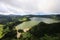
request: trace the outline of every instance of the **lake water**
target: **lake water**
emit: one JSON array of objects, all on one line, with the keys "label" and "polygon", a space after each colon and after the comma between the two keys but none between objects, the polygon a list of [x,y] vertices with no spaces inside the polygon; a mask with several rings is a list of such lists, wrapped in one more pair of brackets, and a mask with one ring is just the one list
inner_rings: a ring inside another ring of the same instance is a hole
[{"label": "lake water", "polygon": [[60,21],[53,19],[49,18],[45,18],[37,17],[36,17],[29,18],[33,21],[36,21],[48,23],[53,23],[60,22]]}]

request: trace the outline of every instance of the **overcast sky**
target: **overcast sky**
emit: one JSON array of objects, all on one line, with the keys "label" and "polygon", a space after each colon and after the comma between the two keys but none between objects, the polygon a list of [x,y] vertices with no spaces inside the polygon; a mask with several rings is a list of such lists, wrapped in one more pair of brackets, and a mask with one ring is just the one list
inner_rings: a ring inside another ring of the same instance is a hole
[{"label": "overcast sky", "polygon": [[9,15],[10,14],[14,14],[19,15],[17,14],[21,15],[32,14],[36,15],[34,14],[45,14],[43,15],[48,14],[60,14],[60,0],[0,0],[0,14]]}]

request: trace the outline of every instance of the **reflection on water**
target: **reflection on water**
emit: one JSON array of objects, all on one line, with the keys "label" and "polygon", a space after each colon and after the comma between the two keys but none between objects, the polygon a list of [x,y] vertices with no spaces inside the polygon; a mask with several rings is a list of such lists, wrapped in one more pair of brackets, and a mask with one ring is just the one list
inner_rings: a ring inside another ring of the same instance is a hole
[{"label": "reflection on water", "polygon": [[47,23],[51,23],[60,22],[60,21],[53,19],[49,18],[45,18],[37,17],[31,17],[33,18],[29,18],[33,21],[38,21]]}]

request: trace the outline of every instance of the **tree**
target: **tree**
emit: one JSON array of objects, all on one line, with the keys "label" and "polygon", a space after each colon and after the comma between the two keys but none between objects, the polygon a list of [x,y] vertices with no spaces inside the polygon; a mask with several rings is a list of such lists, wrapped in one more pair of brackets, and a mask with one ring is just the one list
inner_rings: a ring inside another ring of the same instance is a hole
[{"label": "tree", "polygon": [[49,36],[45,34],[44,36],[39,39],[42,40],[59,40],[60,38],[58,37],[52,36],[54,37],[50,36]]},{"label": "tree", "polygon": [[3,31],[4,31],[2,26],[0,26],[0,40],[3,36]]},{"label": "tree", "polygon": [[31,20],[27,17],[22,17],[24,18],[21,18],[18,20],[23,22],[25,21],[29,21]]}]

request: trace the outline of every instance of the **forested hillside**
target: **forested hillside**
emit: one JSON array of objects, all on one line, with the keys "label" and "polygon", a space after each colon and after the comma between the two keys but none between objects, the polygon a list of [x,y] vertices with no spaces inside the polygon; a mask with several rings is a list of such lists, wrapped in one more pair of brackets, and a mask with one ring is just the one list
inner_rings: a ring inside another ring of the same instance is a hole
[{"label": "forested hillside", "polygon": [[[28,16],[17,16],[13,15],[15,16],[11,15],[13,16],[8,16],[4,15],[2,16],[1,14],[0,19],[0,40],[60,40],[60,21],[58,22],[46,23],[42,21],[33,21],[29,18],[32,18]],[[58,17],[59,18],[59,16],[53,16],[55,17],[51,16],[54,18],[52,18],[54,21],[58,20],[58,19],[54,19]],[[52,17],[48,17],[50,18]],[[41,18],[41,17],[40,16],[40,18]],[[42,18],[43,18],[43,17],[42,16]],[[46,18],[47,18],[47,17],[46,16]],[[46,20],[45,19],[45,21],[46,21]]]}]

